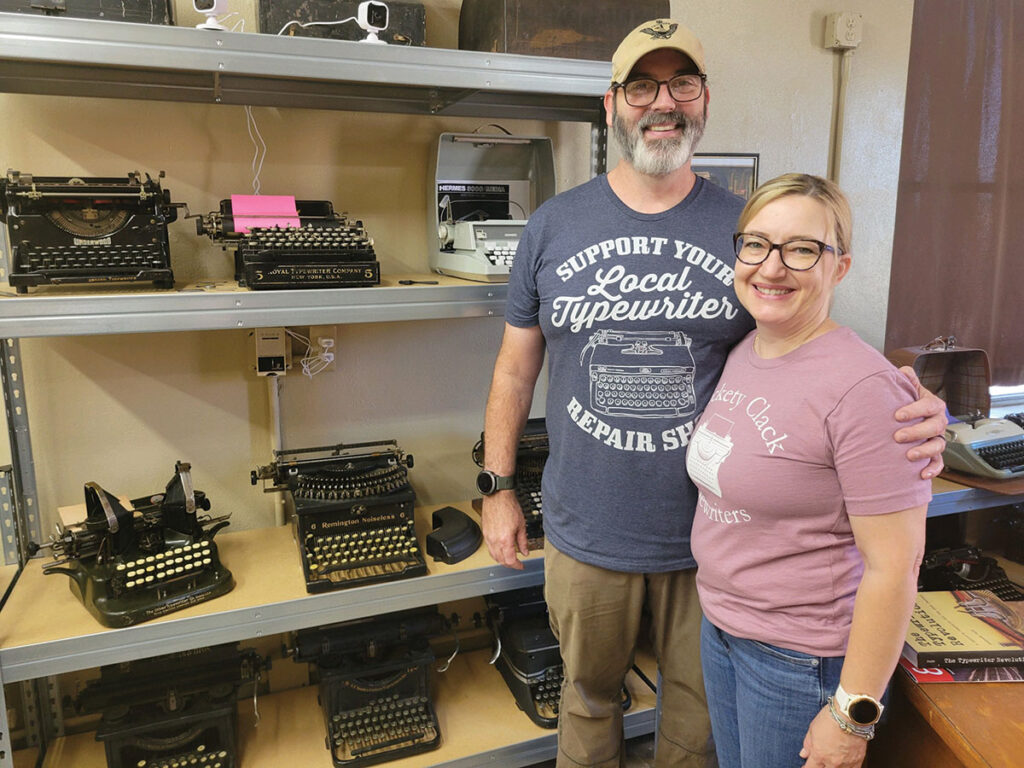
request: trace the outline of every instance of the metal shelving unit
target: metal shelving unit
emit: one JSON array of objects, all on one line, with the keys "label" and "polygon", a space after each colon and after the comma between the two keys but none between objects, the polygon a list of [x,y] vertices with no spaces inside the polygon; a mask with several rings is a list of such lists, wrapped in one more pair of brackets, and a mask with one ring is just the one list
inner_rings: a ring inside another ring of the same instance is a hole
[{"label": "metal shelving unit", "polygon": [[[608,63],[411,47],[371,46],[341,41],[0,13],[0,92],[439,115],[583,122],[592,124],[592,170],[603,170],[605,134],[601,102],[610,75]],[[331,324],[498,316],[503,313],[507,287],[435,276],[439,286],[400,286],[388,275],[381,286],[353,289],[250,292],[230,284],[189,286],[175,290],[34,290],[27,295],[0,294],[0,363],[14,462],[13,491],[22,520],[1,520],[18,534],[4,545],[5,558],[25,559],[24,542],[41,534],[35,508],[35,482],[18,338],[232,329],[284,325]],[[0,654],[0,682],[33,685],[61,673],[214,643],[248,639],[305,627],[538,584],[543,580],[542,559],[533,557],[522,571],[510,571],[483,560],[468,568],[434,571],[425,577],[321,595],[307,595],[302,588],[278,598],[264,593],[239,605],[225,602],[236,593],[176,615],[128,629],[62,628],[40,640],[8,630]],[[10,617],[38,601],[38,588],[59,601],[70,598],[66,586],[42,578],[37,560],[27,564],[6,606]],[[520,766],[554,755],[554,738],[511,745],[488,757],[491,765]],[[13,767],[6,703],[0,686],[0,768]],[[31,744],[41,747],[54,732],[55,713],[42,712]],[[630,735],[650,732],[654,723],[648,710],[626,718]],[[284,529],[242,533],[232,540],[243,542],[260,535],[283,537],[293,560],[294,546]]]}]

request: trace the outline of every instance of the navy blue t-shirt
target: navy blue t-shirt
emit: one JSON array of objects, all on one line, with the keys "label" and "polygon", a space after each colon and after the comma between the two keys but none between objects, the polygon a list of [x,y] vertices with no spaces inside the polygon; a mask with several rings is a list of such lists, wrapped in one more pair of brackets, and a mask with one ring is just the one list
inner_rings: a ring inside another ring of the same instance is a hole
[{"label": "navy blue t-shirt", "polygon": [[671,210],[647,215],[630,210],[612,191],[604,175],[544,202],[531,216],[520,241],[510,279],[505,321],[516,327],[541,327],[547,345],[549,373],[546,420],[551,447],[542,487],[545,535],[558,549],[580,561],[619,571],[654,572],[694,567],[689,544],[697,493],[686,473],[685,453],[696,419],[708,401],[731,347],[753,328],[753,321],[734,296],[731,236],[743,203],[738,197],[700,178],[689,195]]}]

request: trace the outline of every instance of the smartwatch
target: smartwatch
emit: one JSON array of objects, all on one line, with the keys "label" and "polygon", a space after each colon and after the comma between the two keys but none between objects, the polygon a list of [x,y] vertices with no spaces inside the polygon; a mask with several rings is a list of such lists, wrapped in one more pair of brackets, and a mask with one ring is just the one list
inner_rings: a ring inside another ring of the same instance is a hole
[{"label": "smartwatch", "polygon": [[476,484],[478,491],[485,496],[489,496],[500,490],[507,490],[515,488],[515,479],[514,475],[504,476],[500,476],[489,470],[484,469],[477,475]]},{"label": "smartwatch", "polygon": [[835,691],[834,700],[839,712],[854,725],[864,727],[870,726],[878,722],[884,708],[878,700],[871,696],[864,694],[850,694],[845,691],[840,684]]}]

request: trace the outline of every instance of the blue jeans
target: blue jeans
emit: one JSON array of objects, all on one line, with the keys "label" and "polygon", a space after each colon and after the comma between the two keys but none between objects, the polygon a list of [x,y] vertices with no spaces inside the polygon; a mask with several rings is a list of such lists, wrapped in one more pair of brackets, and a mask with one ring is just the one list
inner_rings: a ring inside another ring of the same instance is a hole
[{"label": "blue jeans", "polygon": [[799,755],[808,726],[838,686],[844,657],[817,657],[751,640],[733,637],[703,619],[701,635],[701,655],[706,693],[720,768],[796,768],[804,764]]}]

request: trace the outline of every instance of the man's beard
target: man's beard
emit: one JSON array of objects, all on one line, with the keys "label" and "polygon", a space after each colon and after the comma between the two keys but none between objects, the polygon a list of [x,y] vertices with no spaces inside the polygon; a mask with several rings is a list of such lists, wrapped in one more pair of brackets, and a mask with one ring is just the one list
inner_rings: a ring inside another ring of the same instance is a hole
[{"label": "man's beard", "polygon": [[[613,114],[613,135],[622,156],[638,173],[655,176],[664,176],[676,171],[689,161],[696,146],[705,131],[706,112],[697,118],[688,118],[681,112],[661,113],[647,112],[632,126],[627,125],[626,120],[618,113],[617,106]],[[662,124],[675,121],[680,127],[683,135],[677,137],[657,139],[650,142],[645,141],[643,129],[651,124]]]}]

